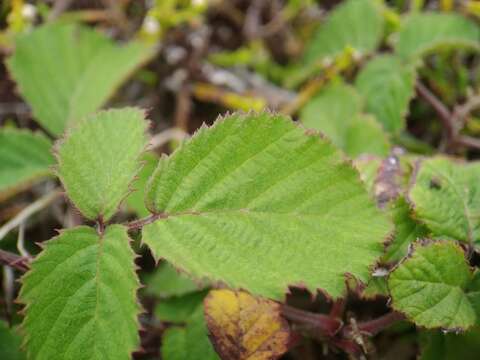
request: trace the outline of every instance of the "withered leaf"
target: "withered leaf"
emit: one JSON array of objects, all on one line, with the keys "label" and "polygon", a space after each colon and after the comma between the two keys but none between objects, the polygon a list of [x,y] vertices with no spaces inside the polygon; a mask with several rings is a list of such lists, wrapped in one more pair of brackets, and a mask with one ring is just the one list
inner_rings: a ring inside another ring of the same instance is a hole
[{"label": "withered leaf", "polygon": [[279,304],[269,300],[254,297],[247,292],[222,289],[223,290],[212,290],[205,300],[205,314],[210,338],[216,350],[223,360],[267,360],[276,359],[288,350],[292,337],[287,321],[281,317]]}]

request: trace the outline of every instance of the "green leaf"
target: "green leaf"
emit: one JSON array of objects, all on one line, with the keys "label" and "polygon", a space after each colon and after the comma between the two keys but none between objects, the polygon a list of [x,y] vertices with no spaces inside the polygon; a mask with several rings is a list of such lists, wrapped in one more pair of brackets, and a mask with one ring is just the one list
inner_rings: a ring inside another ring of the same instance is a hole
[{"label": "green leaf", "polygon": [[427,159],[421,162],[418,169],[408,196],[417,218],[426,224],[435,236],[468,242],[478,247],[480,240],[480,195],[478,180],[480,176],[480,163],[457,164],[446,158],[439,157],[431,159]]},{"label": "green leaf", "polygon": [[384,297],[388,297],[389,295],[388,289],[387,282],[385,277],[376,277],[372,276],[367,285],[361,292],[361,297],[364,299],[374,299],[380,296]]},{"label": "green leaf", "polygon": [[329,137],[333,143],[341,148],[350,156],[357,156],[364,153],[368,153],[383,156],[387,155],[389,150],[389,144],[386,135],[374,118],[366,116],[360,114],[362,107],[362,100],[354,88],[341,82],[327,87],[303,107],[300,114],[300,118],[303,124],[307,127],[320,131]]},{"label": "green leaf", "polygon": [[150,180],[146,198],[147,206],[159,219],[143,228],[143,241],[152,249],[155,256],[164,258],[193,277],[221,281],[234,288],[242,288],[256,294],[281,300],[290,285],[302,283],[310,290],[321,288],[336,298],[345,292],[345,273],[349,273],[363,281],[368,280],[369,268],[382,251],[382,243],[391,230],[390,224],[369,198],[357,173],[331,144],[312,132],[305,132],[287,117],[265,113],[253,115],[233,115],[217,121],[211,128],[204,127],[168,158],[164,157]]},{"label": "green leaf", "polygon": [[147,182],[150,177],[155,169],[158,162],[158,156],[149,152],[144,154],[140,160],[143,164],[142,168],[137,175],[137,179],[132,183],[133,191],[129,195],[126,200],[127,206],[131,209],[140,217],[146,217],[149,213],[145,206],[144,200],[145,194],[145,190]]},{"label": "green leaf", "polygon": [[366,111],[375,115],[378,120],[389,133],[397,133],[405,128],[405,117],[408,111],[409,103],[414,94],[415,76],[415,71],[412,66],[404,65],[397,57],[389,55],[383,55],[375,58],[369,62],[360,72],[356,79],[355,85],[359,92],[366,100]]},{"label": "green leaf", "polygon": [[390,144],[387,136],[382,127],[373,116],[360,114],[353,118],[350,124],[346,127],[344,151],[351,157],[356,157],[365,154],[369,154],[381,156],[388,156],[390,149]]},{"label": "green leaf", "polygon": [[480,329],[476,328],[465,333],[459,334],[444,334],[438,331],[429,333],[424,335],[421,342],[421,355],[419,360],[477,360],[480,352]]},{"label": "green leaf", "polygon": [[27,359],[25,355],[21,350],[21,337],[16,333],[15,329],[9,328],[5,322],[0,320],[0,359],[5,360],[22,360]]},{"label": "green leaf", "polygon": [[54,164],[54,159],[52,154],[50,153],[51,143],[46,137],[39,133],[33,133],[27,130],[23,130],[11,128],[2,128],[0,131],[0,197],[6,196],[13,193],[17,192],[32,183],[50,174],[49,167]]},{"label": "green leaf", "polygon": [[103,111],[88,117],[73,127],[66,137],[58,146],[58,174],[70,198],[83,215],[90,219],[102,218],[105,222],[114,215],[120,203],[128,194],[130,184],[140,168],[139,158],[146,145],[146,138],[145,134],[147,125],[142,111],[134,108],[123,108],[125,109]]},{"label": "green leaf", "polygon": [[457,14],[451,14],[431,12],[429,13],[419,13],[409,16],[404,22],[398,34],[398,41],[395,47],[396,52],[405,59],[412,59],[420,57],[438,49],[440,47],[471,48],[476,50],[480,50],[480,29],[475,23]]},{"label": "green leaf", "polygon": [[479,272],[478,270],[474,272],[473,278],[469,285],[468,284],[467,292],[467,296],[475,311],[477,315],[477,319],[476,324],[477,327],[480,326],[480,270]]},{"label": "green leaf", "polygon": [[162,359],[167,360],[219,360],[219,358],[210,342],[204,317],[203,306],[199,306],[187,322],[185,327],[172,327],[166,330],[164,334],[161,350],[162,354]]},{"label": "green leaf", "polygon": [[396,202],[392,204],[391,211],[393,220],[395,225],[395,235],[392,241],[388,246],[386,250],[386,254],[383,256],[382,261],[388,263],[393,263],[397,262],[407,255],[408,247],[414,242],[427,236],[428,232],[424,225],[417,223],[412,217],[410,207],[404,198],[399,198]]},{"label": "green leaf", "polygon": [[94,229],[84,226],[67,230],[47,243],[46,249],[33,261],[30,271],[24,277],[19,299],[27,305],[23,327],[26,333],[26,344],[29,356],[33,359],[86,359],[110,359],[114,360],[130,359],[130,355],[139,345],[137,317],[140,309],[135,296],[139,284],[134,268],[134,256],[125,227],[117,224],[107,228],[103,236],[98,235]]},{"label": "green leaf", "polygon": [[60,135],[68,124],[79,120],[101,107],[129,75],[152,55],[152,49],[143,44],[133,42],[121,47],[102,34],[89,28],[72,23],[55,23],[42,26],[28,34],[20,37],[16,43],[14,54],[7,62],[10,71],[19,88],[21,94],[31,106],[35,117],[41,125],[54,135]]},{"label": "green leaf", "polygon": [[417,325],[427,328],[461,329],[465,330],[473,326],[477,317],[476,313],[467,293],[467,289],[472,281],[472,274],[465,258],[463,250],[453,242],[436,242],[424,245],[417,244],[412,255],[399,265],[390,275],[388,284],[392,298],[392,307],[396,310],[402,312]]},{"label": "green leaf", "polygon": [[313,98],[301,109],[300,118],[302,122],[306,127],[315,129],[321,131],[331,139],[334,144],[341,147],[345,145],[345,128],[354,117],[361,112],[363,104],[362,99],[353,87],[342,83],[335,83],[325,88],[317,95]]},{"label": "green leaf", "polygon": [[175,296],[182,296],[199,290],[200,286],[185,275],[176,270],[173,266],[166,262],[163,262],[156,270],[154,274],[147,279],[146,284],[146,290],[147,294],[163,298]]},{"label": "green leaf", "polygon": [[363,56],[374,51],[378,46],[383,34],[383,18],[373,1],[369,0],[348,0],[334,9],[323,24],[318,28],[311,41],[308,45],[304,57],[304,62],[309,64],[333,57],[339,54],[347,47],[352,47]]},{"label": "green leaf", "polygon": [[199,291],[181,296],[177,296],[161,300],[155,308],[155,315],[159,320],[168,322],[179,323],[185,322],[189,319],[199,306],[202,306],[203,300],[207,294],[205,291],[197,292]]},{"label": "green leaf", "polygon": [[363,156],[354,160],[354,164],[355,168],[359,171],[360,177],[363,183],[369,194],[373,196],[375,195],[375,184],[377,176],[379,169],[382,164],[382,158],[374,156]]}]

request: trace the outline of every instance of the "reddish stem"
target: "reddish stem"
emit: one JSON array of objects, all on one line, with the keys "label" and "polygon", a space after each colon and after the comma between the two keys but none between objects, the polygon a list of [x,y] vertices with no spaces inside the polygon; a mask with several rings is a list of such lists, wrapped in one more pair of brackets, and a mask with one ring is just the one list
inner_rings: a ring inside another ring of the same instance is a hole
[{"label": "reddish stem", "polygon": [[296,322],[310,326],[321,333],[321,335],[331,337],[335,335],[343,325],[342,321],[338,319],[330,317],[326,315],[313,313],[291,307],[287,305],[282,305],[282,313],[285,318],[291,321]]},{"label": "reddish stem", "polygon": [[[405,318],[403,314],[396,312],[390,312],[378,318],[371,320],[363,322],[358,323],[357,326],[358,330],[362,333],[366,333],[372,336],[376,335],[381,331],[389,327],[400,320],[404,320]],[[353,330],[350,325],[345,327],[342,331],[342,335],[346,337],[350,336]]]},{"label": "reddish stem", "polygon": [[157,213],[159,214],[152,214],[149,216],[145,218],[133,221],[125,225],[127,226],[129,230],[134,230],[141,229],[142,227],[152,223],[159,219],[168,217],[166,216],[168,215],[161,213]]},{"label": "reddish stem", "polygon": [[29,259],[25,257],[19,256],[19,255],[2,250],[0,250],[0,264],[7,265],[18,270],[22,272],[25,272],[29,270]]}]

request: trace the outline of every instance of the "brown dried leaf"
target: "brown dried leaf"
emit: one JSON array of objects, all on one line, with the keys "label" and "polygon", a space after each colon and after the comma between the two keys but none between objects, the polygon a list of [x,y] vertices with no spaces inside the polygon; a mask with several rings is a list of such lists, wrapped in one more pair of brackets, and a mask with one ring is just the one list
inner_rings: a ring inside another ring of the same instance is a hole
[{"label": "brown dried leaf", "polygon": [[269,360],[276,359],[287,351],[292,338],[288,323],[281,317],[279,304],[269,300],[254,297],[247,292],[222,289],[211,291],[205,300],[205,313],[211,341],[222,359],[227,360],[233,359],[238,360]]}]

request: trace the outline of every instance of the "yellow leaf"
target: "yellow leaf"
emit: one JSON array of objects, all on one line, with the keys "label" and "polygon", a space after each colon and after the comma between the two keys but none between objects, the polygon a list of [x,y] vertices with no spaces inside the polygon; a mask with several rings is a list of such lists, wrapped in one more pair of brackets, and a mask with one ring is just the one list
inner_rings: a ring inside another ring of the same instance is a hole
[{"label": "yellow leaf", "polygon": [[212,290],[205,300],[205,314],[212,343],[222,359],[251,360],[269,360],[278,358],[287,351],[292,337],[287,321],[281,317],[279,304],[269,300],[254,297],[247,292],[239,291],[224,290]]}]

